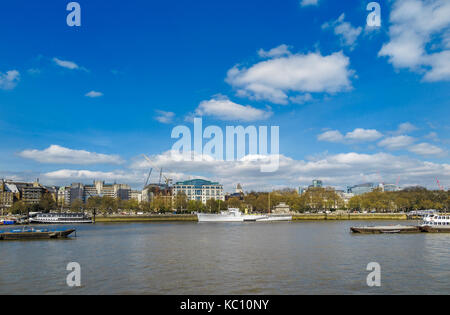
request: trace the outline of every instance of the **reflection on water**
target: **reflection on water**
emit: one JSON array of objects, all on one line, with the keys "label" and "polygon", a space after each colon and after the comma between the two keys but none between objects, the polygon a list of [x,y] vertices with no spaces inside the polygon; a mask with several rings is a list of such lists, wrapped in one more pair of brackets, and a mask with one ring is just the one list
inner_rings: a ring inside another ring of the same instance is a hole
[{"label": "reflection on water", "polygon": [[[351,225],[367,223],[337,221],[333,222],[200,224],[192,223],[137,224],[104,224],[79,226],[77,239],[57,241],[0,242],[0,294],[7,294],[170,294],[368,294],[372,293],[403,294],[450,294],[450,235],[442,234],[370,235],[353,235],[348,231]],[[66,265],[70,262],[81,263],[82,275],[82,288],[68,288],[66,284]],[[378,262],[382,266],[382,288],[369,288],[366,284],[368,262]]]}]

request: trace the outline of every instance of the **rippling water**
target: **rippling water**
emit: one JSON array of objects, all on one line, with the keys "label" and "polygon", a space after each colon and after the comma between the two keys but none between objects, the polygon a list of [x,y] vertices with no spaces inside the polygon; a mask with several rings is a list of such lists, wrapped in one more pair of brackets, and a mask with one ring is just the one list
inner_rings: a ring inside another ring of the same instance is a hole
[{"label": "rippling water", "polygon": [[[352,235],[349,231],[350,225],[391,224],[398,222],[364,222],[336,221],[332,222],[205,224],[189,223],[133,224],[103,224],[78,226],[77,238],[68,240],[0,242],[0,294],[373,294],[450,294],[450,234],[360,235]],[[66,284],[66,265],[70,262],[80,262],[82,274],[82,288],[69,288]],[[366,284],[368,262],[377,262],[381,265],[382,283],[381,288],[369,288]]]}]

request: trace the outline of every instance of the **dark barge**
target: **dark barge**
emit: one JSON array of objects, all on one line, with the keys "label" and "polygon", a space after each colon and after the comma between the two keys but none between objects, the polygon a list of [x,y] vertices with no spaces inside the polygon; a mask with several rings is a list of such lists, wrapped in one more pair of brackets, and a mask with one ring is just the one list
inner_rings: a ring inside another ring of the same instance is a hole
[{"label": "dark barge", "polygon": [[69,237],[73,233],[77,231],[74,229],[43,229],[27,228],[19,229],[7,231],[0,231],[0,240],[23,240],[44,239],[61,239]]},{"label": "dark barge", "polygon": [[405,226],[397,225],[395,226],[379,226],[367,227],[369,226],[361,227],[351,227],[350,229],[353,233],[362,234],[393,234],[416,233],[420,233],[421,229],[417,226]]}]

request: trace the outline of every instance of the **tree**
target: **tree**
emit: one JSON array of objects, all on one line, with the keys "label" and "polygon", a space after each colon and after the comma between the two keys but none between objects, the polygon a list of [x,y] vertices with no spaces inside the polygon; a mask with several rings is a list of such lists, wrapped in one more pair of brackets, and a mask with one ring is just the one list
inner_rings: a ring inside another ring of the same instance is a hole
[{"label": "tree", "polygon": [[184,192],[180,192],[175,196],[175,200],[174,207],[176,211],[181,213],[182,212],[186,211],[188,204],[188,200],[187,196]]},{"label": "tree", "polygon": [[20,214],[24,215],[27,214],[27,213],[30,208],[29,206],[22,201],[17,201],[12,205],[11,212],[13,214]]},{"label": "tree", "polygon": [[71,211],[75,212],[79,212],[83,209],[84,205],[82,200],[81,199],[78,199],[74,200],[71,204],[70,209],[71,207]]},{"label": "tree", "polygon": [[107,196],[103,196],[101,202],[101,208],[109,214],[111,214],[117,212],[118,208],[118,200],[114,198]]},{"label": "tree", "polygon": [[44,193],[41,197],[39,204],[39,206],[40,210],[47,213],[56,208],[56,203],[53,197],[50,193]]}]

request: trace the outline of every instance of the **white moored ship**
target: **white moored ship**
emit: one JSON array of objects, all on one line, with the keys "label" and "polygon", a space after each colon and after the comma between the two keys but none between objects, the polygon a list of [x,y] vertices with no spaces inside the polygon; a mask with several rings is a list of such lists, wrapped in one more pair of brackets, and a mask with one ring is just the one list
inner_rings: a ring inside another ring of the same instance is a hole
[{"label": "white moored ship", "polygon": [[251,215],[243,214],[239,209],[235,208],[231,208],[226,211],[222,211],[221,213],[217,214],[211,214],[197,213],[198,221],[201,222],[261,222],[284,221],[291,221],[293,216],[285,215],[269,215],[259,214]]},{"label": "white moored ship", "polygon": [[34,216],[29,218],[29,222],[33,224],[88,224],[93,223],[93,220],[82,213],[39,213]]},{"label": "white moored ship", "polygon": [[430,214],[425,216],[424,217],[422,223],[419,228],[424,232],[428,232],[435,233],[443,232],[450,233],[450,215]]}]

